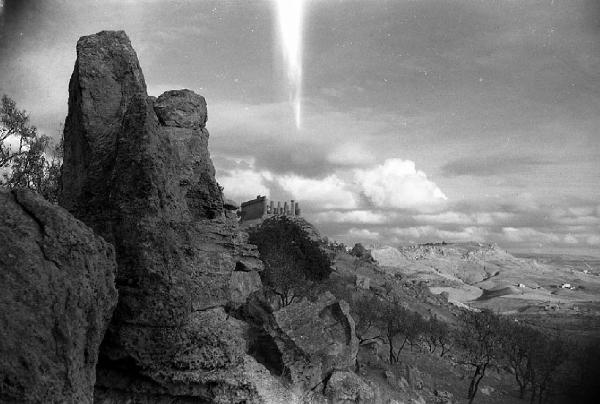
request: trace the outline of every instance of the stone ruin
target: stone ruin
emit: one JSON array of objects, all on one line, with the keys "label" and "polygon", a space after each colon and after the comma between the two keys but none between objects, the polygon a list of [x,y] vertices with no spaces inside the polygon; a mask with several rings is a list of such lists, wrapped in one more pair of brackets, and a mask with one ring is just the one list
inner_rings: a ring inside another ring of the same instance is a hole
[{"label": "stone ruin", "polygon": [[270,200],[265,196],[258,195],[255,199],[247,201],[242,203],[239,212],[241,222],[248,223],[257,223],[269,217],[276,216],[284,216],[297,217],[301,216],[301,211],[298,202],[294,200],[282,202]]}]

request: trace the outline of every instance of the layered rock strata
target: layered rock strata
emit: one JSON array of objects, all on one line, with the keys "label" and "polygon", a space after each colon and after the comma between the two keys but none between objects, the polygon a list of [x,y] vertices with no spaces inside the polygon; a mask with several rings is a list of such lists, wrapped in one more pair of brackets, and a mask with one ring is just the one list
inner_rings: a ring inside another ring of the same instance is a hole
[{"label": "layered rock strata", "polygon": [[269,396],[267,386],[273,385],[270,374],[246,352],[247,324],[228,315],[227,310],[243,303],[249,294],[261,288],[258,273],[262,268],[257,251],[238,230],[234,212],[225,208],[208,150],[207,112],[204,98],[188,90],[169,91],[157,98],[149,97],[136,55],[125,32],[104,32],[81,38],[77,45],[77,59],[69,88],[69,110],[64,132],[63,193],[59,203],[115,245],[118,268],[119,303],[102,348],[98,370],[97,399],[101,402],[123,402],[132,399],[142,402],[183,402],[187,400],[218,402],[259,402]]},{"label": "layered rock strata", "polygon": [[113,247],[62,208],[52,205],[29,190],[0,191],[0,359],[0,403],[92,403],[99,347],[117,301],[117,292],[114,284],[116,265]]}]

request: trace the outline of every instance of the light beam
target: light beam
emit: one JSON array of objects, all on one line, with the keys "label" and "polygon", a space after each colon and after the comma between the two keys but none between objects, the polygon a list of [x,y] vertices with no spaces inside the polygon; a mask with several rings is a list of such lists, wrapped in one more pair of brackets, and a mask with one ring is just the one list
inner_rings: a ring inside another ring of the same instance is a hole
[{"label": "light beam", "polygon": [[304,11],[306,0],[275,0],[279,30],[280,41],[286,70],[288,93],[290,102],[293,108],[296,126],[299,130],[301,122],[302,69],[302,56],[303,34]]}]

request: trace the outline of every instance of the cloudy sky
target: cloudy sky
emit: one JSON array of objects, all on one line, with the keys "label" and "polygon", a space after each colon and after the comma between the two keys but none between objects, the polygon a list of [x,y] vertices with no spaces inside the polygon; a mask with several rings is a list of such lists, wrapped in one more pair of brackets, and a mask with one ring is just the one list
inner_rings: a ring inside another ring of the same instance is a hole
[{"label": "cloudy sky", "polygon": [[413,1],[393,0],[305,0],[303,51],[302,126],[297,130],[288,96],[276,18],[275,1],[42,0],[0,0],[0,92],[13,97],[43,132],[57,137],[66,114],[68,82],[75,58],[76,38],[105,29],[125,29],[138,53],[150,94],[157,95],[168,89],[189,88],[207,97],[211,154],[227,196],[239,201],[266,194],[276,200],[299,199],[304,215],[332,239],[390,245],[430,241],[494,241],[511,251],[572,252],[600,255],[600,2],[595,0],[534,1],[496,0]]}]

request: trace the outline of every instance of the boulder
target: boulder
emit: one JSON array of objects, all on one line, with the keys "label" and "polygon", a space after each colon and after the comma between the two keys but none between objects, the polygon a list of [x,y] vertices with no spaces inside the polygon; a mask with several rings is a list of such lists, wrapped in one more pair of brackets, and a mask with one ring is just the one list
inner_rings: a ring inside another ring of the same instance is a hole
[{"label": "boulder", "polygon": [[230,301],[236,304],[243,304],[251,294],[262,289],[262,283],[259,274],[255,271],[251,271],[247,272],[243,271],[234,271],[230,279],[229,290],[230,288]]},{"label": "boulder", "polygon": [[[209,401],[258,402],[261,382],[243,369],[253,360],[245,353],[244,324],[223,313],[223,308],[241,303],[249,293],[261,287],[258,273],[262,268],[257,249],[247,243],[247,236],[239,231],[236,219],[227,213],[208,150],[209,133],[206,128],[206,105],[204,98],[188,90],[169,91],[155,99],[147,96],[145,82],[134,50],[124,32],[105,31],[79,39],[77,46],[77,59],[69,87],[69,111],[65,124],[62,205],[115,246],[118,267],[117,282],[119,301],[102,348],[98,374],[97,393],[105,401],[149,400],[153,397],[179,395]],[[123,375],[127,375],[125,384],[116,383]]]},{"label": "boulder", "polygon": [[281,353],[283,365],[292,382],[296,385],[309,389],[320,383],[335,370],[345,370],[354,368],[358,351],[358,340],[355,334],[355,324],[349,312],[349,307],[346,302],[337,300],[331,293],[327,292],[314,302],[306,299],[289,305],[273,313],[274,322],[272,327],[269,331]]},{"label": "boulder", "polygon": [[62,208],[51,204],[28,190],[0,191],[0,325],[0,402],[39,403],[45,402],[92,403],[99,347],[117,301],[115,282],[116,261],[113,247]]},{"label": "boulder", "polygon": [[435,402],[438,404],[452,404],[454,400],[453,394],[452,393],[447,391],[434,389],[433,393],[435,398]]},{"label": "boulder", "polygon": [[325,394],[334,404],[370,403],[374,402],[375,394],[369,385],[362,380],[359,376],[352,372],[346,371],[336,371],[331,376],[327,383],[325,390]]},{"label": "boulder", "polygon": [[367,249],[360,243],[356,243],[354,247],[352,249],[350,253],[352,255],[362,260],[369,262],[375,262],[375,261],[371,254],[371,250]]},{"label": "boulder", "polygon": [[168,91],[159,96],[154,104],[154,109],[161,124],[168,126],[186,128],[204,128],[207,120],[207,105],[204,97],[196,94],[192,91],[187,89],[175,90]]},{"label": "boulder", "polygon": [[386,379],[390,385],[391,386],[395,389],[403,391],[407,391],[409,389],[409,385],[405,378],[401,376],[398,378],[392,371],[388,370],[384,373]]},{"label": "boulder", "polygon": [[355,286],[358,288],[365,290],[369,290],[370,288],[370,278],[362,275],[356,274],[355,277]]}]

